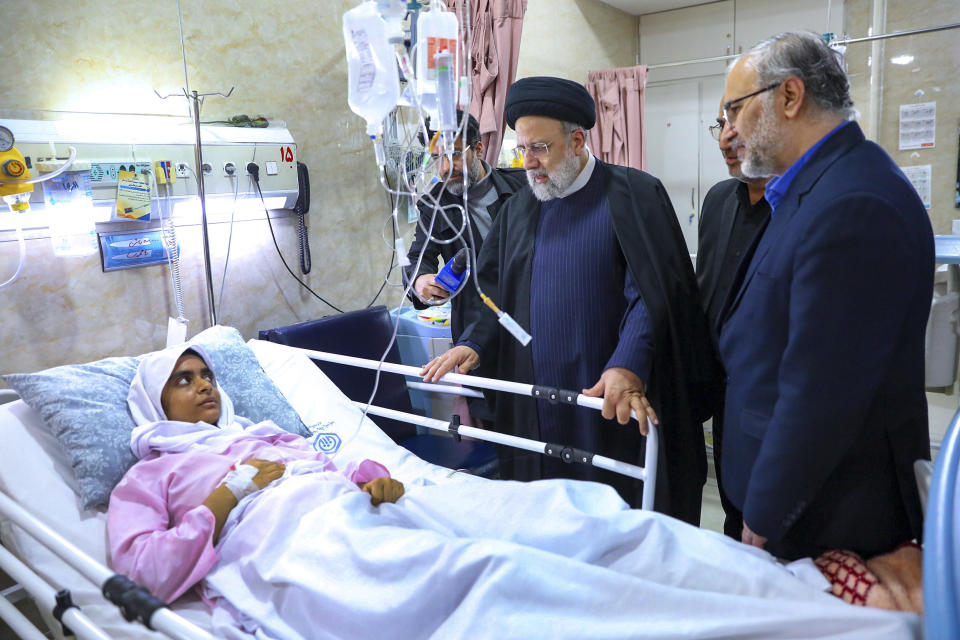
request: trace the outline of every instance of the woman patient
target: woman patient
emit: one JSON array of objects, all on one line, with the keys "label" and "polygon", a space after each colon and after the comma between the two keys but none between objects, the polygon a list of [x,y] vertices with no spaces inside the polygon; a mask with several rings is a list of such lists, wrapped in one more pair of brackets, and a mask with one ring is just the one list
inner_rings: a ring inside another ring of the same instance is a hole
[{"label": "woman patient", "polygon": [[[218,558],[214,549],[228,516],[241,499],[287,474],[337,470],[326,455],[313,449],[304,438],[285,431],[268,421],[257,424],[234,414],[231,400],[218,386],[208,358],[200,346],[182,346],[149,355],[141,363],[128,395],[128,404],[138,426],[132,434],[132,449],[139,459],[111,494],[108,516],[109,546],[114,569],[148,588],[157,597],[169,603],[205,577]],[[386,467],[366,459],[343,470],[341,475],[370,496],[372,505],[395,501],[403,495],[403,485],[390,477]]]},{"label": "woman patient", "polygon": [[885,613],[846,605],[777,563],[768,553],[659,514],[629,509],[612,488],[596,483],[562,480],[522,483],[461,478],[435,484],[410,481],[408,493],[380,464],[366,459],[339,469],[305,440],[268,422],[256,424],[234,415],[231,400],[218,386],[203,348],[183,346],[144,358],[127,399],[137,425],[130,443],[139,459],[113,491],[108,512],[108,543],[113,566],[169,603],[195,585],[211,611],[213,632],[220,637],[407,640],[419,638],[674,638],[782,637],[778,631],[790,627],[806,639],[868,637],[872,640],[900,640],[912,622]]}]

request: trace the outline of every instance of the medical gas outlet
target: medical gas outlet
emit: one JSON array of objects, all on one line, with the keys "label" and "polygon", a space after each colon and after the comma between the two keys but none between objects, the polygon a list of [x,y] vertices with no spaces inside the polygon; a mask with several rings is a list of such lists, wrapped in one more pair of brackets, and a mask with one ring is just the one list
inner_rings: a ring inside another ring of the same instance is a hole
[{"label": "medical gas outlet", "polygon": [[0,127],[0,170],[0,195],[13,212],[24,212],[29,210],[29,194],[33,192],[34,186],[30,184],[5,182],[9,180],[22,180],[32,178],[23,155],[14,146],[15,141],[12,132],[5,127]]}]

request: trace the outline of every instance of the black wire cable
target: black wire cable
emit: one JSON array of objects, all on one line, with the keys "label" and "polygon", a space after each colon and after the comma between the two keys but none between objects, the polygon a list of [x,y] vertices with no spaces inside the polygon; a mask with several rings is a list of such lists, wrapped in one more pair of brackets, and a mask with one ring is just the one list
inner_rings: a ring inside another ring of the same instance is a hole
[{"label": "black wire cable", "polygon": [[278,254],[284,266],[293,278],[308,291],[318,299],[339,313],[344,313],[344,311],[331,303],[315,292],[294,273],[287,263],[283,256],[276,238],[269,213],[265,203],[259,183],[259,167],[252,163],[246,168],[253,178],[253,179],[263,206],[272,238]]}]

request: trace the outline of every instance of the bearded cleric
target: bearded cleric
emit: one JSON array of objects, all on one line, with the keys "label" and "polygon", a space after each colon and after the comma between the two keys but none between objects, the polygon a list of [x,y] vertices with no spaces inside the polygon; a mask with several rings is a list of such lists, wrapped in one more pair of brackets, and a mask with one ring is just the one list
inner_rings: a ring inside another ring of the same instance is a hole
[{"label": "bearded cleric", "polygon": [[[476,367],[481,375],[572,390],[605,399],[603,414],[579,407],[499,393],[493,399],[496,430],[571,447],[641,465],[647,416],[662,425],[656,509],[697,524],[706,469],[702,420],[709,412],[705,384],[715,366],[705,319],[699,306],[693,268],[670,200],[659,180],[643,172],[599,161],[586,146],[586,133],[596,121],[594,101],[582,85],[561,78],[531,77],[519,80],[508,89],[505,111],[508,124],[515,130],[529,185],[504,204],[478,258],[479,283],[485,293],[534,337],[525,347],[499,326],[496,315],[479,305],[469,313],[459,344],[423,369],[431,381],[455,368],[462,372]],[[600,481],[614,486],[629,504],[639,506],[643,483],[586,465],[570,464],[529,452],[501,452],[502,478],[521,480],[561,477]],[[631,408],[644,419],[640,430],[629,418]]]}]

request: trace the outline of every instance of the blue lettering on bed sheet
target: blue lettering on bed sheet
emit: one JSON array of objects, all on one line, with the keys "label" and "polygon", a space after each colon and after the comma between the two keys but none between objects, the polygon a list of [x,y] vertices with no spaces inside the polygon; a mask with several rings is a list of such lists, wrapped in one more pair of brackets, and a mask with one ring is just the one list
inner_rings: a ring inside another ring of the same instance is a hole
[{"label": "blue lettering on bed sheet", "polygon": [[309,441],[314,449],[329,455],[337,452],[342,444],[341,439],[338,434],[326,431],[335,424],[333,421],[307,426],[311,434]]}]

